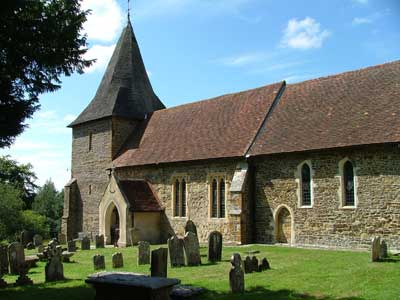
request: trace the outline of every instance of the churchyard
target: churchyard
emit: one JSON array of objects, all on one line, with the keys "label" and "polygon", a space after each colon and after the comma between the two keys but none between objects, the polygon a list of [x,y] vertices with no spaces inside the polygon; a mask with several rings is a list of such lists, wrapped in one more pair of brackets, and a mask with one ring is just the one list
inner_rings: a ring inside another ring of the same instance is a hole
[{"label": "churchyard", "polygon": [[[324,250],[303,249],[280,246],[253,245],[237,247],[223,247],[221,262],[209,263],[207,257],[208,250],[205,245],[200,248],[201,265],[172,268],[168,260],[168,278],[176,278],[181,280],[181,284],[201,287],[206,290],[197,299],[287,299],[334,300],[399,299],[400,289],[398,283],[400,279],[400,256],[390,256],[382,262],[371,262],[371,252],[359,252]],[[18,276],[14,275],[6,275],[2,278],[10,285],[4,289],[0,289],[0,299],[26,300],[37,299],[45,300],[50,299],[64,300],[79,299],[94,299],[95,292],[93,288],[85,283],[87,276],[96,272],[93,265],[93,258],[96,254],[103,255],[105,259],[105,271],[122,271],[139,273],[150,275],[150,264],[138,265],[138,247],[118,248],[105,248],[93,249],[94,244],[92,241],[92,249],[83,251],[79,249],[71,258],[71,262],[63,264],[65,280],[54,282],[45,282],[45,268],[46,262],[41,261],[37,263],[37,267],[31,268],[28,275],[34,284],[20,287],[11,286],[16,280]],[[245,292],[241,294],[231,294],[229,284],[229,274],[231,267],[230,259],[233,253],[239,253],[244,261],[247,255],[256,256],[260,261],[265,256],[268,260],[272,269],[244,275],[245,285]],[[123,268],[112,268],[112,255],[119,252],[123,255]],[[30,250],[25,249],[26,256],[36,254],[36,249]],[[168,248],[167,245],[152,245],[151,250],[161,247]],[[78,248],[82,245],[77,243]]]}]

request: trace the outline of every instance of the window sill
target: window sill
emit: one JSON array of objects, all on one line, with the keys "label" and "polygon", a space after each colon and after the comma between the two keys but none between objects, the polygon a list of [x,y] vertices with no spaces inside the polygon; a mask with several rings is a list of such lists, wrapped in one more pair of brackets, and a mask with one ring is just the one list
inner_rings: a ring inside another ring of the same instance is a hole
[{"label": "window sill", "polygon": [[228,219],[226,217],[222,218],[216,218],[212,217],[214,218],[209,218],[209,222],[221,222],[228,221]]},{"label": "window sill", "polygon": [[313,208],[313,205],[306,205],[308,206],[304,205],[303,206],[299,206],[299,208],[304,209],[309,209]]},{"label": "window sill", "polygon": [[172,218],[176,220],[185,220],[188,218],[185,216],[173,216]]},{"label": "window sill", "polygon": [[349,210],[354,210],[358,207],[354,206],[341,206],[340,209]]}]

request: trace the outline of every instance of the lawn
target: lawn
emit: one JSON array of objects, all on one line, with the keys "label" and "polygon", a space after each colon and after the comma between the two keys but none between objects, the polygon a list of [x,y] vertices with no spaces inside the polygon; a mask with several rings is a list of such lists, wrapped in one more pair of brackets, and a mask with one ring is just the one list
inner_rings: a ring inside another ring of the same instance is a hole
[{"label": "lawn", "polygon": [[[390,299],[400,299],[400,257],[392,257],[385,262],[371,263],[369,252],[359,252],[299,249],[286,247],[253,245],[238,247],[223,247],[223,261],[216,264],[209,264],[206,257],[207,249],[201,248],[203,265],[198,267],[168,268],[168,277],[178,278],[185,284],[204,287],[206,291],[199,299],[275,299],[308,299],[312,300],[319,299],[324,300],[339,299],[343,300]],[[34,286],[17,288],[11,287],[0,291],[0,299],[23,300],[42,299],[55,300],[94,299],[94,290],[84,282],[87,275],[93,273],[92,255],[100,253],[105,255],[107,271],[111,271],[111,255],[117,250],[110,248],[86,251],[78,251],[72,259],[73,263],[64,263],[64,273],[68,279],[62,282],[52,283],[44,283],[44,263],[39,261],[39,266],[30,270],[29,276],[34,282]],[[230,266],[229,259],[232,253],[239,252],[243,259],[249,250],[257,250],[261,252],[255,255],[260,259],[265,256],[270,262],[272,269],[261,273],[245,274],[245,281],[246,293],[242,295],[230,295],[228,276]],[[137,266],[137,247],[131,248],[118,249],[124,254],[124,268],[118,270],[129,271],[149,274],[149,266]],[[14,283],[17,277],[8,275],[3,278],[9,283]],[[26,251],[29,255],[35,251]]]}]

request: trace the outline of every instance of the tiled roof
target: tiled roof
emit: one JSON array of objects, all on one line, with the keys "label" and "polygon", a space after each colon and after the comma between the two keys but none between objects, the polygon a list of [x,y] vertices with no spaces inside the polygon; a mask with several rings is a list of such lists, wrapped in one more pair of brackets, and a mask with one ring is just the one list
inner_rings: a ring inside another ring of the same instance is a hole
[{"label": "tiled roof", "polygon": [[142,180],[123,180],[119,182],[120,187],[125,195],[130,204],[130,210],[134,212],[158,212],[163,210],[157,197],[153,191],[150,184],[146,181]]},{"label": "tiled roof", "polygon": [[238,157],[245,155],[271,106],[284,83],[277,83],[260,88],[234,94],[226,95],[212,99],[157,111],[150,115],[148,120],[142,121],[140,128],[136,128],[133,134],[122,149],[119,156],[112,163],[117,167],[152,164],[217,158]]},{"label": "tiled roof", "polygon": [[274,111],[268,119],[251,149],[250,154],[255,155],[323,149],[358,145],[400,142],[400,61],[394,62],[336,75],[288,85]]}]

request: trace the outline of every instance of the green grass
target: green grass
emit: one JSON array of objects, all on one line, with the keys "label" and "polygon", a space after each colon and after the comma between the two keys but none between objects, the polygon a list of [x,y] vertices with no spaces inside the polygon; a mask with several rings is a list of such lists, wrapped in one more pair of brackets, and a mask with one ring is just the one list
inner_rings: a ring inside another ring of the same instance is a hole
[{"label": "green grass", "polygon": [[[216,264],[208,264],[206,256],[207,248],[201,248],[203,265],[196,267],[168,268],[168,277],[180,279],[185,284],[200,286],[207,290],[199,299],[275,299],[307,299],[312,300],[319,299],[324,300],[339,299],[343,300],[386,299],[400,299],[400,258],[392,257],[385,262],[375,263],[370,263],[370,254],[366,252],[356,252],[301,249],[273,246],[260,246],[255,245],[239,247],[223,247],[223,261]],[[62,282],[52,283],[44,283],[44,262],[39,262],[38,267],[30,270],[29,276],[34,282],[34,286],[22,287],[9,287],[0,291],[0,299],[20,300],[45,299],[57,300],[94,299],[94,290],[83,282],[88,275],[93,273],[92,256],[98,253],[105,254],[107,271],[111,271],[111,256],[117,249],[106,248],[97,250],[79,251],[72,257],[73,263],[64,263],[64,273],[68,279]],[[273,269],[260,273],[245,274],[246,293],[242,295],[230,295],[228,276],[230,266],[229,259],[232,253],[239,252],[243,259],[249,250],[259,250],[258,258],[267,257]],[[118,270],[128,271],[149,274],[149,266],[137,266],[137,247],[131,248],[118,249],[124,255],[124,268]],[[15,283],[16,277],[7,275],[3,278],[9,283]]]}]

